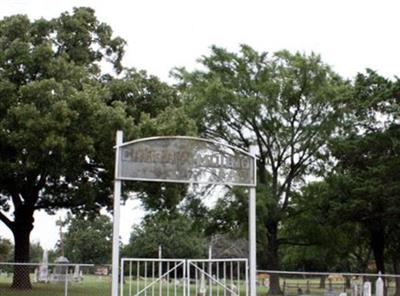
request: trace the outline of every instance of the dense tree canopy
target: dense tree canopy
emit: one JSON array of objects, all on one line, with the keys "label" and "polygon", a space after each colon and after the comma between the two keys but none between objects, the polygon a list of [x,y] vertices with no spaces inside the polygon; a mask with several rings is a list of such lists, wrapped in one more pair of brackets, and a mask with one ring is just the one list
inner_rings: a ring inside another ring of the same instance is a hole
[{"label": "dense tree canopy", "polygon": [[[64,13],[58,19],[30,21],[26,16],[19,15],[8,17],[0,21],[0,202],[1,206],[0,219],[13,231],[15,242],[15,262],[29,262],[29,236],[33,226],[33,212],[42,208],[51,211],[65,206],[75,210],[98,208],[110,202],[110,188],[112,177],[110,158],[104,158],[112,149],[115,131],[128,126],[132,122],[126,114],[124,103],[105,104],[108,92],[99,81],[100,75],[99,62],[110,61],[117,71],[121,69],[120,61],[123,53],[124,40],[117,38],[113,38],[111,28],[97,20],[92,9],[78,8],[72,14]],[[28,275],[25,270],[20,269],[14,279],[18,278],[19,283],[18,288],[30,288]],[[12,207],[14,211],[12,219],[6,212]]]},{"label": "dense tree canopy", "polygon": [[330,199],[331,189],[329,185],[326,181],[320,181],[311,183],[301,189],[301,193],[294,196],[291,208],[289,212],[288,218],[282,226],[282,236],[285,237],[286,244],[282,249],[281,255],[284,269],[289,270],[295,270],[302,269],[310,271],[338,271],[359,272],[366,272],[370,258],[371,250],[366,240],[366,235],[364,230],[358,225],[351,221],[345,220],[341,214],[334,215],[330,209]]},{"label": "dense tree canopy", "polygon": [[[252,145],[256,145],[259,151],[258,172],[258,198],[262,223],[266,235],[258,238],[267,241],[266,255],[266,267],[275,270],[280,268],[278,256],[279,246],[282,242],[279,236],[279,225],[284,218],[290,205],[293,192],[301,188],[306,175],[314,173],[324,167],[327,154],[327,140],[336,132],[343,114],[342,108],[347,88],[346,83],[315,55],[292,54],[286,51],[278,52],[269,56],[266,52],[259,53],[250,47],[243,44],[239,53],[233,53],[218,47],[212,47],[211,55],[200,58],[200,62],[204,69],[191,72],[180,69],[177,73],[188,111],[198,122],[199,130],[203,136],[220,140],[247,150]],[[280,293],[278,280],[274,275],[271,279],[271,294]]]},{"label": "dense tree canopy", "polygon": [[359,224],[367,231],[370,244],[379,271],[385,272],[385,251],[395,239],[397,230],[397,222],[400,215],[400,205],[398,197],[400,193],[400,185],[399,181],[400,173],[400,152],[399,148],[400,134],[398,107],[400,85],[399,81],[393,81],[386,79],[371,70],[364,74],[359,74],[354,84],[353,116],[350,121],[351,125],[347,135],[336,139],[330,144],[333,155],[337,161],[336,170],[327,180],[331,188],[329,214],[339,216],[343,220]]},{"label": "dense tree canopy", "polygon": [[66,221],[68,229],[64,237],[64,241],[65,255],[70,262],[79,263],[83,262],[87,264],[111,264],[112,242],[112,228],[113,228],[111,220],[108,216],[102,215],[89,217],[79,216],[75,217],[69,216]]},{"label": "dense tree canopy", "polygon": [[162,246],[162,254],[163,258],[204,258],[207,252],[207,248],[206,241],[201,233],[197,231],[195,226],[190,218],[182,214],[168,215],[164,213],[158,213],[147,217],[139,226],[134,227],[131,235],[129,244],[125,247],[123,252],[126,257],[133,257],[154,258],[158,257],[158,247]]},{"label": "dense tree canopy", "polygon": [[[123,129],[127,139],[164,134],[188,134],[196,132],[195,126],[180,106],[176,90],[143,71],[123,68],[121,63],[125,42],[120,37],[113,37],[111,27],[98,21],[92,8],[75,8],[72,13],[66,12],[56,19],[30,21],[26,16],[18,15],[5,18],[0,21],[0,220],[13,231],[15,242],[15,262],[29,262],[29,236],[33,226],[33,211],[44,209],[50,213],[61,208],[68,208],[74,213],[85,211],[97,211],[102,207],[112,205],[111,189],[114,176],[114,155],[113,148],[116,130]],[[134,189],[142,193],[141,197],[152,207],[152,199],[164,200],[159,195],[165,196],[165,200],[181,200],[176,194],[185,190],[180,186],[152,186],[139,184]],[[30,288],[27,271],[22,270],[18,276],[19,288]],[[114,73],[103,73],[101,67],[106,63],[113,65]],[[13,208],[13,217],[8,213]],[[177,202],[172,202],[174,208]],[[127,186],[127,190],[134,188]]]}]

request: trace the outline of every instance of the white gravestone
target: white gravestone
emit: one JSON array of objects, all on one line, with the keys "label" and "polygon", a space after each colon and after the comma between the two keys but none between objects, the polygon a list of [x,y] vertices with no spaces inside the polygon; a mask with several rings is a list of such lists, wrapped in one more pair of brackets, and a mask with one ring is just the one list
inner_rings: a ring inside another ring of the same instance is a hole
[{"label": "white gravestone", "polygon": [[371,296],[371,282],[367,281],[365,283],[364,281],[363,292],[363,296]]},{"label": "white gravestone", "polygon": [[83,280],[82,275],[82,270],[81,272],[80,267],[79,265],[75,265],[74,268],[73,280],[76,282],[81,282]]},{"label": "white gravestone", "polygon": [[198,291],[198,296],[205,296],[206,294],[205,278],[204,274],[201,275],[200,285],[199,292]]},{"label": "white gravestone", "polygon": [[351,289],[351,295],[354,296],[359,296],[358,289],[358,284],[353,283]]},{"label": "white gravestone", "polygon": [[38,282],[42,282],[47,283],[49,282],[49,278],[48,261],[48,254],[47,250],[44,250],[43,254],[42,263],[39,267],[37,278]]},{"label": "white gravestone", "polygon": [[[376,291],[375,295],[378,296],[384,296],[384,283],[381,277],[379,276],[377,280],[376,281]],[[381,275],[381,273],[378,274]]]}]

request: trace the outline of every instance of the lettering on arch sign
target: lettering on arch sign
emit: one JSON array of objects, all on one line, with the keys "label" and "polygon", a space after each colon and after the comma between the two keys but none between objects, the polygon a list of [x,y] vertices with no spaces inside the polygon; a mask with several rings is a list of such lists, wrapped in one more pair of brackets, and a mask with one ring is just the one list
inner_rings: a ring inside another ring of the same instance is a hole
[{"label": "lettering on arch sign", "polygon": [[142,139],[125,143],[119,146],[117,175],[116,178],[120,180],[129,180],[188,183],[224,184],[254,187],[256,183],[255,162],[253,156],[246,152],[237,148],[227,145],[208,140],[189,137],[159,137],[153,138]]}]

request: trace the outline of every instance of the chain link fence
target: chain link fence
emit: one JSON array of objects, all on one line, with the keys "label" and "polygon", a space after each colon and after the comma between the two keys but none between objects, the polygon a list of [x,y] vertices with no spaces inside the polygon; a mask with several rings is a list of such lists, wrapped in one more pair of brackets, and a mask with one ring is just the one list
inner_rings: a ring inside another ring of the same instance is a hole
[{"label": "chain link fence", "polygon": [[0,296],[7,296],[68,296],[109,296],[111,293],[111,276],[110,271],[111,269],[109,265],[99,266],[84,264],[49,264],[45,265],[41,264],[21,263],[0,263]]},{"label": "chain link fence", "polygon": [[[257,270],[257,295],[272,295],[297,296],[304,295],[327,296],[370,296],[374,295],[379,296],[400,296],[400,275],[388,274],[383,275],[379,274],[353,273],[341,273],[309,272],[293,272],[281,271]],[[381,290],[379,285],[382,285]]]}]

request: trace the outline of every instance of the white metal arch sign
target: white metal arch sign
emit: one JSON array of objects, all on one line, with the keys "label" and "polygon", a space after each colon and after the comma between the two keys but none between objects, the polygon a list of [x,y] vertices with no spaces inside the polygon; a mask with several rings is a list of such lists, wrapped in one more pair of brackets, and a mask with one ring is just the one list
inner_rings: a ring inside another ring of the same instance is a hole
[{"label": "white metal arch sign", "polygon": [[118,165],[116,178],[122,180],[193,183],[214,184],[222,184],[242,186],[255,186],[255,172],[254,157],[248,153],[235,147],[218,143],[213,141],[190,137],[158,137],[156,138],[147,138],[125,143],[119,146]]},{"label": "white metal arch sign", "polygon": [[249,262],[250,296],[256,296],[256,253],[255,214],[256,158],[252,154],[232,146],[205,139],[190,137],[164,137],[146,138],[124,143],[122,131],[118,131],[116,141],[115,179],[114,186],[113,250],[112,259],[112,296],[118,296],[119,245],[119,236],[121,184],[123,180],[186,183],[219,184],[249,187]]}]

